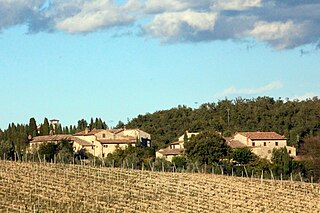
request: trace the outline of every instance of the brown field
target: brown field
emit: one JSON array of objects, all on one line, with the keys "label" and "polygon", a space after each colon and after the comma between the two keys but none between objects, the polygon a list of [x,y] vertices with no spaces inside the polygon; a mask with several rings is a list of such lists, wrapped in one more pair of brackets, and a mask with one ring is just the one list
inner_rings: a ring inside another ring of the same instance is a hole
[{"label": "brown field", "polygon": [[22,163],[6,161],[0,161],[0,208],[2,212],[320,212],[320,185],[297,182],[264,180],[207,174],[177,173],[167,173],[111,168],[99,168],[77,165],[44,164],[36,163]]}]

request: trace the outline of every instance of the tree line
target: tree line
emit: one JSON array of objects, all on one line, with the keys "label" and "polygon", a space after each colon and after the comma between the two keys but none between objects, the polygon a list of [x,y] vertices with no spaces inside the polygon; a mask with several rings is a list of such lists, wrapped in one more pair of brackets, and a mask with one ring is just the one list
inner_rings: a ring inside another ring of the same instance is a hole
[{"label": "tree line", "polygon": [[163,147],[175,140],[187,130],[190,132],[197,132],[214,130],[220,132],[225,136],[230,136],[237,131],[274,131],[285,136],[288,140],[288,145],[294,146],[300,148],[304,138],[319,135],[320,123],[320,100],[316,97],[304,101],[276,99],[269,97],[259,97],[250,99],[237,98],[233,100],[226,99],[213,103],[203,103],[200,107],[195,109],[185,106],[180,106],[167,110],[163,110],[138,116],[130,121],[127,125],[128,128],[140,128],[151,134],[153,139],[152,143],[155,148]]}]

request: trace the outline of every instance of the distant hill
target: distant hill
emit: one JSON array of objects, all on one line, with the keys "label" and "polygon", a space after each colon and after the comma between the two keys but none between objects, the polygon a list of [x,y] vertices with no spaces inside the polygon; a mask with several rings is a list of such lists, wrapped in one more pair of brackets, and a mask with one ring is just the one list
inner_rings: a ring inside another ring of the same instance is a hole
[{"label": "distant hill", "polygon": [[232,100],[223,100],[216,103],[204,103],[199,108],[195,109],[185,106],[180,106],[167,110],[163,110],[150,114],[140,115],[136,118],[132,119],[127,125],[128,128],[140,128],[152,134],[153,144],[156,148],[161,147],[177,139],[178,136],[183,134],[186,130],[191,131],[214,130],[221,132],[227,137],[237,131],[274,131],[280,134],[285,135],[288,139],[288,144],[298,147],[302,141],[307,136],[313,136],[319,134],[320,124],[320,100],[316,97],[304,101],[292,100],[284,100],[280,99],[276,100],[270,97],[259,97],[254,99],[245,99],[239,98]]}]

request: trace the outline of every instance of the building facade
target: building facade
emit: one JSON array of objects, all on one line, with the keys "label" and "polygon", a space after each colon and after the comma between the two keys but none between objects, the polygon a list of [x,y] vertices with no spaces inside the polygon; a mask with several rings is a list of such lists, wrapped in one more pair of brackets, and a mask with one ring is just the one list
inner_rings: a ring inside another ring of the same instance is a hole
[{"label": "building facade", "polygon": [[255,154],[260,157],[265,158],[270,160],[272,156],[272,153],[273,149],[282,148],[286,148],[288,152],[288,153],[291,157],[295,157],[296,155],[296,148],[291,146],[287,146],[287,140],[284,136],[280,135],[275,132],[237,132],[232,139],[229,140],[228,143],[233,144],[237,144],[239,145],[234,147],[243,147],[243,145],[250,148],[251,151]]},{"label": "building facade", "polygon": [[137,142],[145,146],[151,146],[151,135],[139,129],[101,129],[93,129],[90,131],[87,127],[86,129],[73,135],[62,135],[40,136],[34,137],[30,142],[30,150],[34,150],[38,148],[41,143],[50,142],[57,142],[66,139],[73,142],[74,151],[76,152],[82,149],[84,149],[88,152],[97,157],[105,158],[109,153],[114,152],[117,148],[124,149],[130,145],[135,146]]},{"label": "building facade", "polygon": [[161,149],[156,152],[156,158],[164,158],[168,161],[172,162],[173,157],[177,156],[181,156],[184,152],[184,139],[186,134],[188,140],[193,136],[194,136],[200,133],[192,132],[190,132],[186,131],[186,133],[179,137],[178,140],[178,141],[170,143],[168,147]]}]

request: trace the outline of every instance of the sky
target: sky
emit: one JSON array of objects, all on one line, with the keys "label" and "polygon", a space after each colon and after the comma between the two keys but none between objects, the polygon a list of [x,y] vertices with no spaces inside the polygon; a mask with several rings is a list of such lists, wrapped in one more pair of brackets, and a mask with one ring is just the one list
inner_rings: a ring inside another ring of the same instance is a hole
[{"label": "sky", "polygon": [[302,100],[320,95],[320,12],[320,4],[319,0],[160,0],[15,0],[0,0],[0,128],[5,129],[10,122],[21,123],[28,123],[30,117],[35,117],[38,123],[42,123],[44,118],[57,119],[64,125],[76,124],[78,120],[99,117],[106,121],[109,126],[115,126],[120,119],[125,122],[140,115],[183,105],[195,108],[204,103],[239,97],[250,98],[265,96],[286,98]]}]

